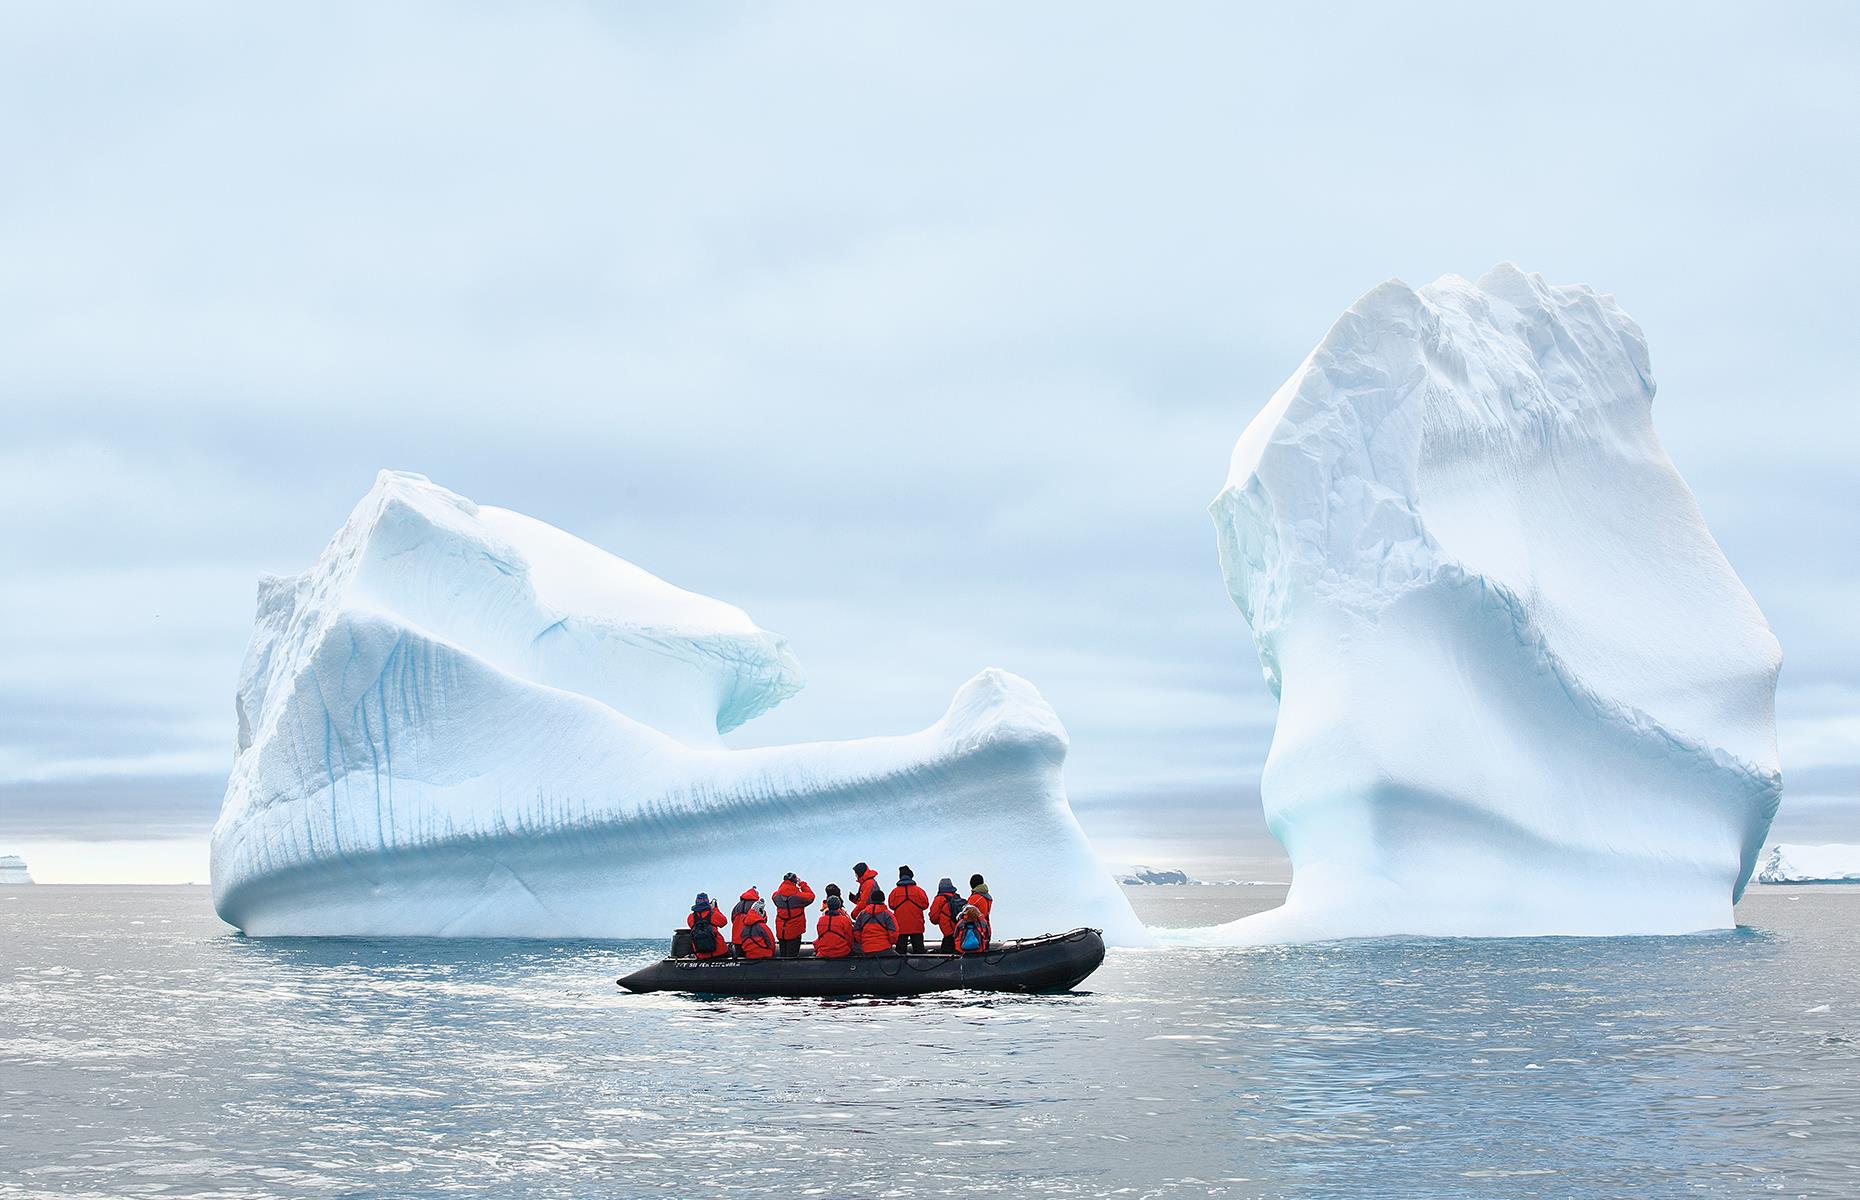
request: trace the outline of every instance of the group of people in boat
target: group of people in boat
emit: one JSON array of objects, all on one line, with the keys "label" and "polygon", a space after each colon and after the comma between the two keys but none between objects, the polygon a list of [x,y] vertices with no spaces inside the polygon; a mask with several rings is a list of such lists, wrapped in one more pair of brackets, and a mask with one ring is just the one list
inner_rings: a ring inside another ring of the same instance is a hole
[{"label": "group of people in boat", "polygon": [[[947,876],[940,880],[934,897],[919,886],[909,865],[899,867],[897,881],[888,894],[879,883],[877,871],[862,862],[854,864],[850,906],[839,885],[829,883],[814,932],[815,958],[894,955],[904,953],[980,954],[989,949],[993,898],[981,874],[971,875],[966,900]],[[790,871],[771,894],[776,916],[771,927],[767,903],[752,884],[727,916],[706,893],[698,893],[687,920],[694,955],[705,960],[735,956],[746,959],[798,958],[807,928],[807,908],[817,899],[813,888]],[[933,925],[942,935],[936,951],[926,951],[925,931]]]}]

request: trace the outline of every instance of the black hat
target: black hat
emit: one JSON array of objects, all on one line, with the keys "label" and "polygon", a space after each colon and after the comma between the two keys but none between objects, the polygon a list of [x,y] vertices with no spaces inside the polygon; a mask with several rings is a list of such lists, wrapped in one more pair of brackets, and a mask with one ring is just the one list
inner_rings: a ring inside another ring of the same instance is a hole
[{"label": "black hat", "polygon": [[977,873],[971,876],[969,881],[972,888],[982,885],[985,881],[981,874]]},{"label": "black hat", "polygon": [[829,891],[826,897],[825,906],[829,909],[837,909],[843,907],[843,901],[840,895],[830,887]]},{"label": "black hat", "polygon": [[862,860],[854,864],[853,870],[855,874],[862,877],[869,869],[868,864]]},{"label": "black hat", "polygon": [[900,877],[910,877],[914,878],[914,873],[908,865],[902,865],[898,869]]},{"label": "black hat", "polygon": [[784,874],[783,879],[787,882],[797,882],[798,878],[795,872],[790,871]]},{"label": "black hat", "polygon": [[828,883],[825,889],[826,895],[830,897],[835,897],[841,895],[841,889],[839,885],[835,883]]}]

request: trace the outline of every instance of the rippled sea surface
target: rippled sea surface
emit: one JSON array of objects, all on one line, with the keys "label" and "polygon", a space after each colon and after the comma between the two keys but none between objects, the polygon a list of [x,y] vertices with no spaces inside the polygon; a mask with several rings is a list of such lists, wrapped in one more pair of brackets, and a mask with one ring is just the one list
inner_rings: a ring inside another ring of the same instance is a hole
[{"label": "rippled sea surface", "polygon": [[[714,1001],[619,993],[613,979],[661,954],[658,944],[241,939],[214,919],[203,888],[37,888],[0,892],[0,1196],[33,1196],[1260,1196],[1264,1197],[1860,1195],[1860,888],[1760,889],[1743,905],[1737,932],[1688,938],[1374,943],[1250,951],[1117,950],[1080,993],[1058,997],[945,996],[906,1002]],[[1174,889],[1149,901],[1152,919],[1181,922],[1218,901]]]}]

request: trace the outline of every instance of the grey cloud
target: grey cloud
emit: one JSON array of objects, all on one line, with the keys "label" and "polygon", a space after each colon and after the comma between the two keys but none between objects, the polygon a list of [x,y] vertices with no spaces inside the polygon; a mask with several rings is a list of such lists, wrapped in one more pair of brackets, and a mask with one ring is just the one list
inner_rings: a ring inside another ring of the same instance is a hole
[{"label": "grey cloud", "polygon": [[[1853,805],[1860,811],[1860,760],[1856,762],[1784,769],[1784,806],[1791,807],[1810,801],[1834,801]],[[1860,839],[1860,815],[1855,815],[1848,833]]]},{"label": "grey cloud", "polygon": [[1768,843],[1789,842],[1809,844],[1854,843],[1860,830],[1860,798],[1851,790],[1846,797],[1786,797],[1769,833]]},{"label": "grey cloud", "polygon": [[117,776],[50,782],[0,783],[0,835],[15,838],[92,840],[130,840],[207,837],[217,814],[226,783],[224,774],[192,776]]}]

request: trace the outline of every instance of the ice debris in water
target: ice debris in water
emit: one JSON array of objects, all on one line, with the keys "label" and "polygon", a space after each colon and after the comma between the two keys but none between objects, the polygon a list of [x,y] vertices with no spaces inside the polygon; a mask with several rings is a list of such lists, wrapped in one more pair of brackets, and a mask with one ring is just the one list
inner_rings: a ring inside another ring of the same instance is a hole
[{"label": "ice debris in water", "polygon": [[261,581],[255,627],[237,692],[238,750],[211,846],[214,901],[223,918],[251,934],[659,937],[680,922],[696,890],[727,896],[797,869],[822,888],[856,861],[914,865],[929,877],[984,872],[1001,896],[999,928],[1011,935],[1095,924],[1116,940],[1142,941],[1144,932],[1076,824],[1060,781],[1068,735],[1032,684],[1001,670],[986,670],[962,686],[943,718],[919,734],[746,750],[727,749],[719,736],[797,691],[801,673],[785,642],[731,605],[683,590],[574,536],[518,513],[476,504],[411,473],[384,472],[307,574]]},{"label": "ice debris in water", "polygon": [[1267,819],[1295,867],[1287,905],[1207,933],[1211,941],[1273,941],[1394,934],[1491,935],[1661,933],[1730,927],[1781,790],[1772,713],[1780,650],[1755,603],[1724,558],[1651,426],[1654,384],[1643,334],[1610,297],[1500,265],[1475,284],[1449,275],[1417,291],[1392,280],[1350,307],[1238,439],[1227,484],[1211,506],[1228,589],[1248,622],[1279,716],[1261,786]]}]

